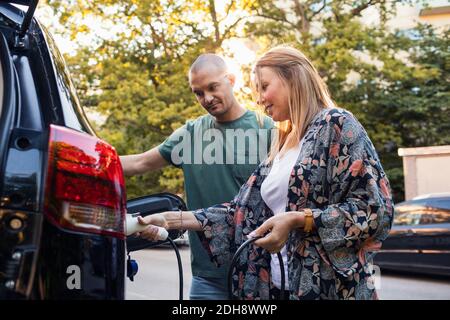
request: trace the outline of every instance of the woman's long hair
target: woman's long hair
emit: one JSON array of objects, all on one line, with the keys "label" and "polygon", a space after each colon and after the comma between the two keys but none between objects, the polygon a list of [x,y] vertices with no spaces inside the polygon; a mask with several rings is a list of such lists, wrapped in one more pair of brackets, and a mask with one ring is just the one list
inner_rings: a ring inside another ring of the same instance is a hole
[{"label": "woman's long hair", "polygon": [[288,150],[298,145],[305,133],[305,130],[316,114],[325,108],[333,107],[334,103],[331,98],[326,85],[315,68],[305,55],[295,48],[291,47],[280,46],[270,50],[258,59],[254,67],[254,80],[255,92],[259,92],[259,98],[261,98],[261,92],[257,88],[262,88],[261,81],[261,68],[268,67],[277,74],[288,89],[288,96],[290,119],[277,123],[278,130],[276,135],[273,139],[267,162],[271,163],[277,154],[283,155]]}]

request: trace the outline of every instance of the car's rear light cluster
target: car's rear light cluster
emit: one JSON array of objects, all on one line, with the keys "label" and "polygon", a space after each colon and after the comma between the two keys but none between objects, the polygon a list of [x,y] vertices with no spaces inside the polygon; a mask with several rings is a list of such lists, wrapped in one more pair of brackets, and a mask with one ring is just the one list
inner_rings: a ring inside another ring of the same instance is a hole
[{"label": "car's rear light cluster", "polygon": [[93,136],[62,127],[50,125],[48,169],[46,184],[45,211],[47,218],[53,223],[60,227],[78,231],[115,236],[124,239],[124,223],[126,211],[126,198],[123,174],[119,158],[114,148],[103,141]]}]

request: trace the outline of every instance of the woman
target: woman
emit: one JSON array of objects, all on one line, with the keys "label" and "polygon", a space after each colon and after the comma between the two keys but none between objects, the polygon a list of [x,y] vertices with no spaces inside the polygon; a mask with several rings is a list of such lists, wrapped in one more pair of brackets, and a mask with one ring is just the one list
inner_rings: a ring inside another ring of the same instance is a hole
[{"label": "woman", "polygon": [[[167,212],[141,218],[140,223],[162,226],[168,229],[183,229],[198,230],[212,259],[219,265],[230,260],[237,249],[250,236],[266,236],[256,241],[241,257],[233,278],[235,295],[242,299],[268,299],[279,294],[281,286],[279,265],[274,253],[281,251],[288,276],[289,299],[377,299],[373,281],[372,252],[380,248],[391,227],[393,216],[393,207],[389,184],[373,145],[364,129],[350,112],[335,107],[330,97],[325,84],[309,60],[298,50],[288,47],[277,47],[264,54],[256,63],[254,72],[256,89],[259,95],[259,103],[278,125],[278,134],[273,143],[267,160],[260,164],[232,202],[194,211],[180,212]],[[156,228],[148,228],[140,235],[145,238],[154,239]]]}]

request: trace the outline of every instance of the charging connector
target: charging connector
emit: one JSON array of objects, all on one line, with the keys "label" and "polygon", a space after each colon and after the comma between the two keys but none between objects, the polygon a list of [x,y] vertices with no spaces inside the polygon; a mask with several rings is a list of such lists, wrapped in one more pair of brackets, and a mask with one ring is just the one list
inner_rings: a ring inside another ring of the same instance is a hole
[{"label": "charging connector", "polygon": [[[139,232],[144,230],[149,226],[140,224],[138,220],[139,213],[135,213],[137,214],[127,214],[126,219],[126,235],[129,236],[137,232]],[[156,226],[152,226],[158,228],[157,239],[154,240],[158,240],[163,241],[168,238],[168,231],[165,229],[161,227]]]},{"label": "charging connector", "polygon": [[[168,241],[174,250],[177,258],[179,273],[179,300],[183,300],[183,271],[181,259],[179,251],[174,241],[170,238],[167,229],[160,227],[152,226],[158,228],[157,239],[154,241]],[[126,219],[126,235],[129,236],[135,233],[145,230],[149,226],[140,224],[137,217],[141,215],[139,213],[127,214]],[[127,275],[132,282],[138,270],[138,266],[136,261],[131,259],[128,251],[127,271]]]}]

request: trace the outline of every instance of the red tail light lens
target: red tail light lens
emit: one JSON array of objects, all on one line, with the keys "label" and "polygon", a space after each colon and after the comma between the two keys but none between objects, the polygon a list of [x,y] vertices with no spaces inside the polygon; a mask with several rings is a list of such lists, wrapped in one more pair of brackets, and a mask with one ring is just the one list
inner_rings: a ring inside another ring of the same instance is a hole
[{"label": "red tail light lens", "polygon": [[124,225],[126,210],[126,196],[122,169],[119,158],[114,148],[105,142],[93,136],[62,127],[50,125],[48,169],[46,183],[45,212],[48,219],[58,226],[69,229],[84,232],[109,235],[125,239]]}]

